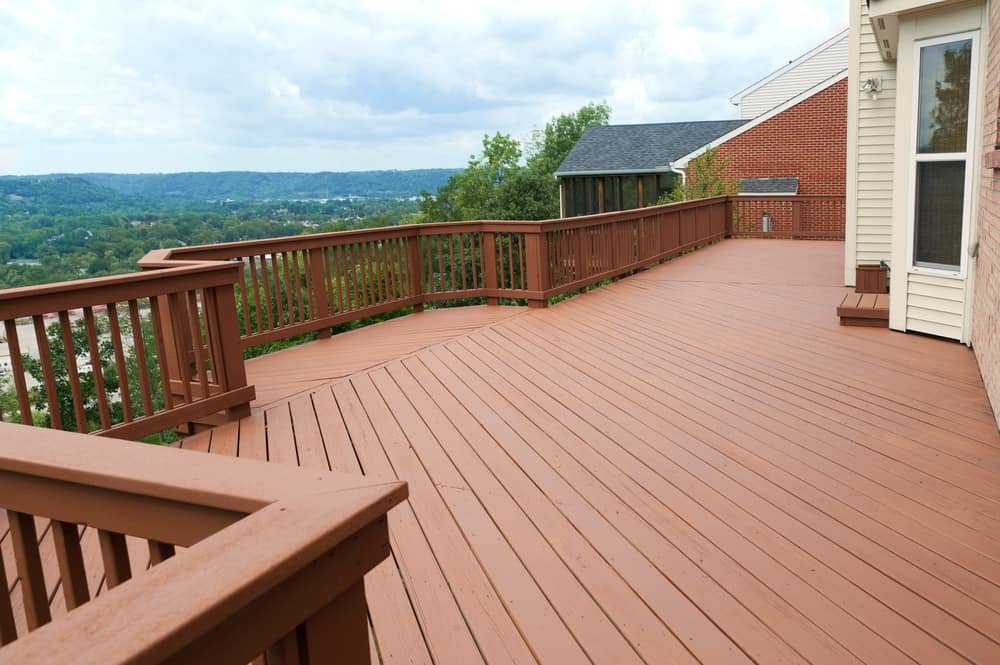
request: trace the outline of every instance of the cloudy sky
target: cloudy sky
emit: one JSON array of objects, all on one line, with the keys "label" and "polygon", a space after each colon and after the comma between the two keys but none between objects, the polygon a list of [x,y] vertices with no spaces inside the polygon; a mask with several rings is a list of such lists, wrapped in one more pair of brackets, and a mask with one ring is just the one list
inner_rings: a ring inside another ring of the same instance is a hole
[{"label": "cloudy sky", "polygon": [[588,101],[608,100],[616,123],[729,118],[736,114],[727,97],[846,27],[847,0],[703,0],[634,2],[464,1],[387,2],[163,0],[159,2],[0,0],[0,174],[97,171],[158,172],[197,170],[347,170],[462,166],[486,132],[503,131],[522,139],[554,114],[573,111]]}]

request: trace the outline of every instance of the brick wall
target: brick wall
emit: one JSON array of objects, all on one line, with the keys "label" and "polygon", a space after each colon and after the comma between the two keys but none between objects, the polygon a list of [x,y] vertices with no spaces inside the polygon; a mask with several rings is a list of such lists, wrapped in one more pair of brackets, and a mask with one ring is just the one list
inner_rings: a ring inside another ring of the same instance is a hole
[{"label": "brick wall", "polygon": [[[1000,427],[1000,169],[988,168],[985,164],[981,166],[980,193],[978,211],[978,229],[979,251],[974,284],[972,320],[972,342],[997,421]],[[987,156],[1000,140],[998,133],[998,109],[1000,94],[1000,34],[992,34],[988,45],[985,81],[983,152]],[[1000,1],[994,0],[990,5],[990,26],[1000,26]]]},{"label": "brick wall", "polygon": [[[719,146],[718,154],[729,162],[724,175],[734,180],[751,177],[799,177],[799,194],[846,196],[847,84],[846,78]],[[837,239],[844,239],[845,210],[842,205],[806,206],[802,220],[802,230]],[[740,221],[741,231],[750,232],[760,231],[760,209],[747,203],[757,212],[755,217],[748,212]],[[790,229],[791,217],[784,209],[776,208],[777,213],[770,211],[776,222],[776,235],[786,227]]]}]

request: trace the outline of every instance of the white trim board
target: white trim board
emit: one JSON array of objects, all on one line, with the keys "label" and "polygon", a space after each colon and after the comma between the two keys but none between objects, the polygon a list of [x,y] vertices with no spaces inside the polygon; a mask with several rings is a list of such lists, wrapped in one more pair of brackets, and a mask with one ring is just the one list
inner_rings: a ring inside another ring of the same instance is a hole
[{"label": "white trim board", "polygon": [[832,37],[780,68],[756,82],[745,88],[729,98],[730,104],[739,105],[743,98],[818,54],[829,48],[847,36],[850,28],[846,28]]},{"label": "white trim board", "polygon": [[775,107],[705,145],[681,157],[670,164],[670,169],[684,169],[692,159],[702,154],[707,150],[718,146],[765,122],[824,90],[847,78],[849,70],[845,69],[807,90]]}]

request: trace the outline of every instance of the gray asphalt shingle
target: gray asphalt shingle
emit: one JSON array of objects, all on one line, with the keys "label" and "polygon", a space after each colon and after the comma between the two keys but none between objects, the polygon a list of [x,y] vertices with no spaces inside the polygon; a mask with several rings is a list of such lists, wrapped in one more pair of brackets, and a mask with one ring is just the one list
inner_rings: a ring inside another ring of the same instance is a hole
[{"label": "gray asphalt shingle", "polygon": [[747,120],[726,120],[628,125],[611,125],[588,128],[557,170],[556,175],[580,172],[649,171],[664,168],[674,161],[744,124]]},{"label": "gray asphalt shingle", "polygon": [[798,194],[799,179],[796,177],[772,177],[770,178],[747,178],[741,179],[739,192],[743,194]]}]

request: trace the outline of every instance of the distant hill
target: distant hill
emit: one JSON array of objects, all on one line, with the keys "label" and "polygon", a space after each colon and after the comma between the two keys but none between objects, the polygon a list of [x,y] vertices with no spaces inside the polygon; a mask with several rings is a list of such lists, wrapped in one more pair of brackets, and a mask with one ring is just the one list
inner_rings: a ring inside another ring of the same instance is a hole
[{"label": "distant hill", "polygon": [[46,205],[74,205],[111,204],[119,202],[124,198],[119,192],[78,176],[51,177],[47,176],[33,177],[0,177],[0,204],[23,202]]},{"label": "distant hill", "polygon": [[[276,199],[322,199],[355,196],[370,198],[406,198],[419,195],[421,191],[436,191],[458,169],[423,169],[419,170],[399,170],[307,173],[303,172],[190,172],[159,174],[115,174],[109,173],[53,174],[41,176],[0,176],[0,192],[33,198],[41,196],[69,199],[62,202],[91,203],[102,197],[119,195],[158,200],[197,201],[231,199],[245,201]],[[57,195],[60,188],[67,190],[65,198]]]}]

